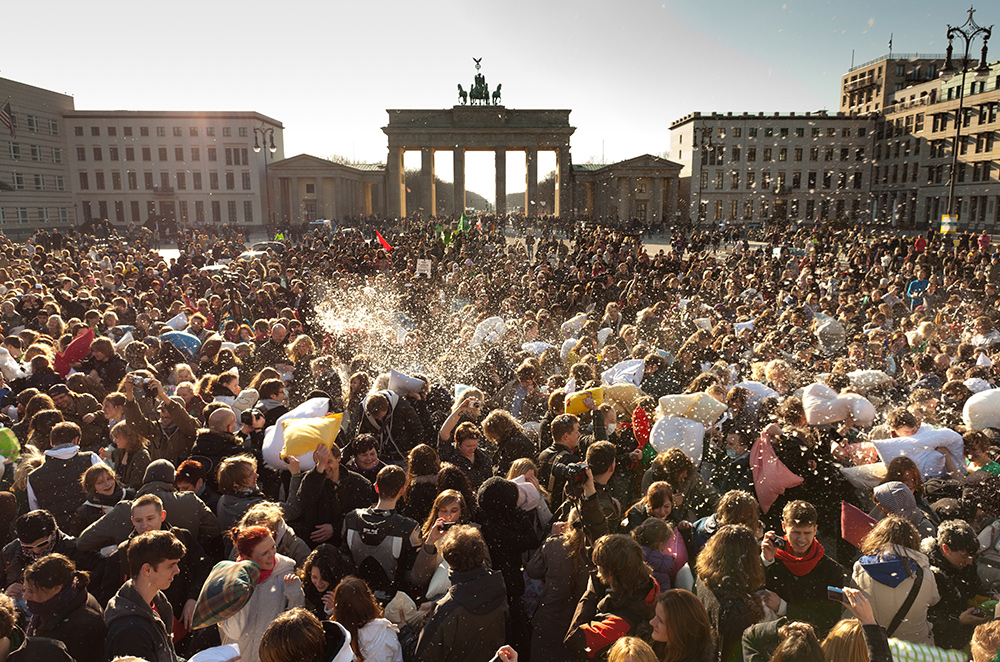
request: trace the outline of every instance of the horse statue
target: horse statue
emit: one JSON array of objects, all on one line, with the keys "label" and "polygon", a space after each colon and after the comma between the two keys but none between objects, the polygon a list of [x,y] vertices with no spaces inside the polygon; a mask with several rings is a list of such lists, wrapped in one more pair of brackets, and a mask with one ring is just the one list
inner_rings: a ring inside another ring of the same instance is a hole
[{"label": "horse statue", "polygon": [[460,100],[463,106],[467,104],[468,98],[468,93],[462,88],[461,84],[458,84],[458,92]]},{"label": "horse statue", "polygon": [[[489,105],[490,99],[489,88],[485,82],[485,78],[477,74],[476,81],[472,86],[469,92],[469,96],[470,104],[475,105]],[[475,104],[478,100],[479,104]]]},{"label": "horse statue", "polygon": [[498,84],[495,90],[492,94],[492,104],[499,107],[501,99],[501,92],[502,84]]}]

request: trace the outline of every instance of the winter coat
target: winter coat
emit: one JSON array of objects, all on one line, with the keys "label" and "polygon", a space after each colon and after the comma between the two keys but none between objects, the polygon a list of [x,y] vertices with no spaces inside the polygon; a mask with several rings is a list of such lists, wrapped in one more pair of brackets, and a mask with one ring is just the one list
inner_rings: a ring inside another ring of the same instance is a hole
[{"label": "winter coat", "polygon": [[325,474],[315,468],[304,474],[298,489],[298,499],[302,513],[295,523],[296,530],[300,532],[304,540],[311,541],[311,536],[317,526],[331,523],[333,530],[332,537],[328,540],[324,541],[337,547],[341,545],[343,520],[346,514],[356,509],[370,506],[378,500],[372,484],[364,478],[341,465],[339,477],[339,482],[335,483],[327,478]]},{"label": "winter coat", "polygon": [[278,554],[275,558],[275,565],[270,577],[257,585],[250,600],[240,611],[219,623],[219,628],[223,644],[239,643],[242,662],[259,662],[259,647],[262,636],[269,625],[278,615],[292,608],[304,606],[304,595],[301,584],[297,581],[285,585],[284,576],[294,572],[295,567],[293,559]]},{"label": "winter coat", "polygon": [[123,462],[125,450],[117,447],[112,453],[112,461],[114,465],[114,470],[119,482],[125,486],[134,490],[141,488],[143,483],[143,478],[147,467],[151,461],[149,451],[143,448],[130,452],[127,462]]},{"label": "winter coat", "polygon": [[358,647],[361,658],[368,662],[402,662],[402,651],[398,635],[398,628],[385,618],[376,618],[366,624],[358,630]]},{"label": "winter coat", "polygon": [[889,633],[892,637],[920,644],[935,645],[931,624],[928,619],[928,609],[939,602],[940,594],[926,554],[910,549],[886,547],[879,555],[864,556],[854,564],[852,582],[855,587],[863,591],[871,603],[876,622],[887,629],[904,602],[915,581],[914,573],[918,564],[924,568],[922,583],[914,603],[894,633]]},{"label": "winter coat", "polygon": [[[161,500],[168,518],[172,525],[188,530],[198,539],[211,557],[214,551],[220,549],[221,532],[217,518],[193,492],[179,492],[170,484],[158,481],[147,482],[136,495],[154,494]],[[111,545],[116,545],[125,540],[133,529],[131,518],[131,501],[122,500],[108,513],[89,527],[80,535],[78,543],[79,549],[85,551],[96,551]]]},{"label": "winter coat", "polygon": [[109,512],[122,500],[132,500],[135,496],[135,490],[119,488],[112,495],[108,496],[98,494],[88,495],[86,500],[77,510],[73,525],[68,532],[76,536],[88,527]]},{"label": "winter coat", "polygon": [[674,571],[675,563],[673,556],[658,551],[642,545],[643,559],[652,571],[653,578],[657,581],[660,591],[666,591],[672,587],[672,583],[671,576]]},{"label": "winter coat", "polygon": [[160,591],[154,599],[155,611],[142,598],[129,579],[109,602],[105,614],[105,621],[108,628],[104,650],[107,660],[120,656],[134,656],[149,662],[178,662],[172,639],[173,610],[164,594]]},{"label": "winter coat", "polygon": [[391,463],[400,460],[405,460],[410,450],[424,441],[424,430],[416,411],[409,401],[390,391],[378,391],[389,400],[389,410],[381,421],[376,421],[363,410],[361,411],[358,432],[372,434],[379,440],[378,455],[384,462]]},{"label": "winter coat", "polygon": [[932,624],[935,643],[939,648],[964,649],[971,640],[976,625],[962,625],[959,621],[959,615],[969,608],[969,600],[978,595],[990,595],[979,578],[974,562],[960,570],[943,557],[939,544],[934,543],[928,551],[928,557],[941,600],[929,610],[929,618]]},{"label": "winter coat", "polygon": [[475,660],[489,660],[505,642],[505,621],[508,610],[507,597],[502,576],[481,566],[474,569],[462,572],[451,571],[450,578],[452,585],[445,597],[437,602],[420,634],[415,657],[422,662],[465,662]]},{"label": "winter coat", "polygon": [[247,511],[255,505],[266,500],[264,494],[258,489],[245,488],[235,495],[225,494],[221,496],[218,502],[216,512],[221,529],[225,531],[237,525]]},{"label": "winter coat", "polygon": [[180,460],[189,456],[200,422],[188,413],[184,407],[171,400],[162,404],[169,412],[173,426],[165,430],[158,420],[151,420],[144,416],[135,400],[127,400],[125,406],[125,420],[134,427],[139,434],[149,440],[148,449],[152,460],[167,459],[176,466]]},{"label": "winter coat", "polygon": [[828,555],[824,554],[818,561],[813,569],[803,576],[795,576],[779,558],[766,567],[766,588],[774,592],[787,603],[787,615],[790,621],[804,621],[813,624],[817,634],[821,639],[841,618],[842,608],[840,604],[828,599],[828,587],[843,587],[846,582],[846,574],[844,568]]},{"label": "winter coat", "polygon": [[604,586],[591,575],[586,591],[579,601],[569,629],[564,638],[565,646],[580,659],[592,659],[602,654],[622,636],[632,636],[649,640],[652,632],[649,622],[653,618],[659,587],[652,578],[634,593],[622,595]]},{"label": "winter coat", "polygon": [[[8,587],[13,583],[23,582],[24,570],[36,560],[26,555],[23,550],[19,539],[15,538],[8,543],[0,552],[0,558],[3,568],[0,578],[0,586]],[[88,554],[81,553],[78,548],[76,539],[57,529],[53,544],[47,553],[60,553],[74,561],[78,569],[86,569],[93,564],[93,558]]]},{"label": "winter coat", "polygon": [[714,591],[700,578],[695,583],[695,593],[707,610],[713,631],[718,635],[718,659],[722,662],[740,662],[742,658],[741,651],[741,642],[744,630],[758,622],[758,618],[746,601],[758,599],[756,595],[752,594],[745,596],[724,590]]},{"label": "winter coat", "polygon": [[104,662],[104,641],[107,630],[102,609],[96,598],[83,588],[67,605],[38,625],[33,636],[53,638],[63,642],[69,652],[77,662]]}]

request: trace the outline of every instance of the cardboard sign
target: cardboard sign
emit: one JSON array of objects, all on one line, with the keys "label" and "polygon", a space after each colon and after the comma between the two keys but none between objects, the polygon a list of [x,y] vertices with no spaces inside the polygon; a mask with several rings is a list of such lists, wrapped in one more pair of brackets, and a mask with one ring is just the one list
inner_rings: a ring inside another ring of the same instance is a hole
[{"label": "cardboard sign", "polygon": [[426,275],[429,279],[431,272],[431,259],[417,259],[417,267],[416,271],[417,275]]}]

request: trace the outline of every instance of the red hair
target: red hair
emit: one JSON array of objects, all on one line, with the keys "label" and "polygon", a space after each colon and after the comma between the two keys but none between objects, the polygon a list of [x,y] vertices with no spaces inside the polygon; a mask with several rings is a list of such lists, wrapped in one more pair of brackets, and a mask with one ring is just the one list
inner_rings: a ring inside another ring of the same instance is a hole
[{"label": "red hair", "polygon": [[257,545],[266,538],[272,536],[271,531],[264,526],[259,525],[255,525],[235,530],[233,537],[233,542],[237,549],[241,558],[248,559],[252,556],[254,550]]}]

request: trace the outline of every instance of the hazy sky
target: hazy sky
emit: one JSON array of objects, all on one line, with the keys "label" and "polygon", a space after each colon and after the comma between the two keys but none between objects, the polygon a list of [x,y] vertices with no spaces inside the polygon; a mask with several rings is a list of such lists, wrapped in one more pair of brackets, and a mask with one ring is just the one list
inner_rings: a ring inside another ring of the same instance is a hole
[{"label": "hazy sky", "polygon": [[[167,3],[104,0],[88,3],[53,0],[41,6],[26,2],[4,2],[0,76],[73,95],[78,110],[255,110],[284,122],[286,157],[305,152],[322,157],[338,154],[364,161],[385,162],[387,141],[383,131],[389,108],[446,108],[457,103],[456,83],[467,89],[475,72],[472,57],[480,57],[490,89],[503,83],[503,104],[509,108],[571,108],[573,162],[614,161],[669,149],[669,123],[693,111],[810,111],[837,108],[840,77],[854,61],[858,64],[885,54],[891,32],[894,53],[944,53],[946,24],[966,21],[965,3],[916,0],[757,1],[538,0],[407,2],[395,0],[352,2],[177,0]],[[492,156],[474,154],[467,158],[467,187],[493,199]],[[510,155],[507,191],[523,191],[523,155]],[[988,25],[1000,20],[1000,9],[984,1],[975,18]],[[437,172],[444,180],[451,180],[451,153],[438,153]],[[554,168],[554,156],[541,155],[539,176]],[[419,153],[407,154],[407,167],[418,167]]]}]

